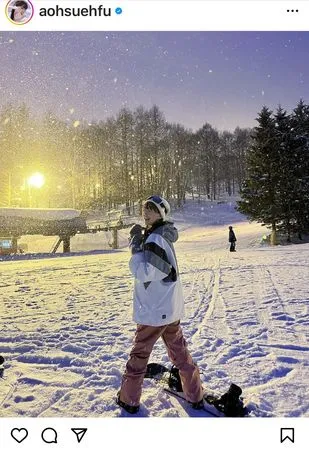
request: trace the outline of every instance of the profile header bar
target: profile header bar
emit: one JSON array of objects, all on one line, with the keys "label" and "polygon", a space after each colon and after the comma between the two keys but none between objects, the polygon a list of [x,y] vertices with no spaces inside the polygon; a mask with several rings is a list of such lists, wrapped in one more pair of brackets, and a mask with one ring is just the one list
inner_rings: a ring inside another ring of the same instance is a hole
[{"label": "profile header bar", "polygon": [[239,1],[227,1],[223,0],[207,1],[196,0],[164,1],[153,1],[115,0],[109,2],[82,0],[75,2],[71,0],[52,1],[46,0],[26,0],[29,6],[27,11],[28,19],[26,23],[21,23],[14,19],[11,12],[14,7],[14,0],[1,2],[1,12],[0,29],[12,31],[305,31],[309,29],[309,1]]}]

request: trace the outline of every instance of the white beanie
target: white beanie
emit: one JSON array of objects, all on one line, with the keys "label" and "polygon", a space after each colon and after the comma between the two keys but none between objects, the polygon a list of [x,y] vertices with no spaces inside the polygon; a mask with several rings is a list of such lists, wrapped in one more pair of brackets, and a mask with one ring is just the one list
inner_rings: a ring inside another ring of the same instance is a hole
[{"label": "white beanie", "polygon": [[145,203],[148,202],[153,203],[157,208],[164,222],[166,219],[166,215],[168,215],[169,214],[171,209],[169,204],[166,199],[156,195],[153,195],[146,199]]}]

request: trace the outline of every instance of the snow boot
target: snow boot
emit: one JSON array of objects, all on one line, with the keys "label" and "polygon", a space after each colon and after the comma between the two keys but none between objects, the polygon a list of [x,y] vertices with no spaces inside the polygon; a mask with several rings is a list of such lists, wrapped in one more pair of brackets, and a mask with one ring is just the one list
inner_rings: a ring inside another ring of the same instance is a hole
[{"label": "snow boot", "polygon": [[120,390],[117,394],[116,401],[117,404],[126,411],[131,414],[136,414],[139,410],[139,405],[137,406],[130,405],[126,403],[121,401],[120,398]]},{"label": "snow boot", "polygon": [[192,408],[196,410],[200,410],[204,409],[204,401],[202,398],[201,400],[197,402],[193,402],[192,404]]}]

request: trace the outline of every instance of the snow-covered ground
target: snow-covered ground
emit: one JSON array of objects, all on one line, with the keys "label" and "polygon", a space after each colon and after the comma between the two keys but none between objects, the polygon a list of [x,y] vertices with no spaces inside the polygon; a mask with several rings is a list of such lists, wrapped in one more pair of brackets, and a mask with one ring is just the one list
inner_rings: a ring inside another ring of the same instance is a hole
[{"label": "snow-covered ground", "polygon": [[[173,218],[180,231],[180,238],[175,247],[177,252],[186,301],[186,318],[182,322],[185,335],[194,360],[198,363],[205,386],[212,390],[225,391],[232,381],[243,387],[244,396],[253,416],[272,417],[309,417],[309,323],[308,306],[309,244],[284,246],[274,248],[264,247],[259,243],[266,230],[258,224],[249,224],[244,217],[235,212],[232,203],[216,205],[209,202],[202,205],[188,203],[183,211],[175,214]],[[108,245],[103,246],[103,234],[78,236],[72,246],[73,251],[89,251],[68,256],[40,257],[32,258],[26,255],[21,255],[12,260],[5,258],[0,262],[1,273],[0,296],[0,352],[5,358],[4,374],[0,381],[0,417],[26,416],[31,417],[122,417],[128,415],[118,408],[114,401],[132,342],[135,326],[131,319],[131,295],[133,282],[128,269],[127,230],[123,230],[120,250],[108,250]],[[165,417],[198,416],[203,414],[181,406],[177,400],[168,396],[152,380],[145,380],[139,417]],[[163,343],[158,341],[150,361],[169,364]],[[228,225],[233,225],[238,240],[236,254],[228,251]],[[48,238],[27,238],[36,250],[49,251],[51,245],[39,246]]]}]

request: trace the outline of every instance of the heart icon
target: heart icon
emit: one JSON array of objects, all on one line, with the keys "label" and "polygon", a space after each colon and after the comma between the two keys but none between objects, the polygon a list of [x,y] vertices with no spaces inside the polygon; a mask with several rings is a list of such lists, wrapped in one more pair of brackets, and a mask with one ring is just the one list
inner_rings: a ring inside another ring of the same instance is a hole
[{"label": "heart icon", "polygon": [[25,439],[27,438],[28,434],[28,433],[27,429],[23,428],[13,428],[11,431],[11,436],[19,443],[20,443]]}]

